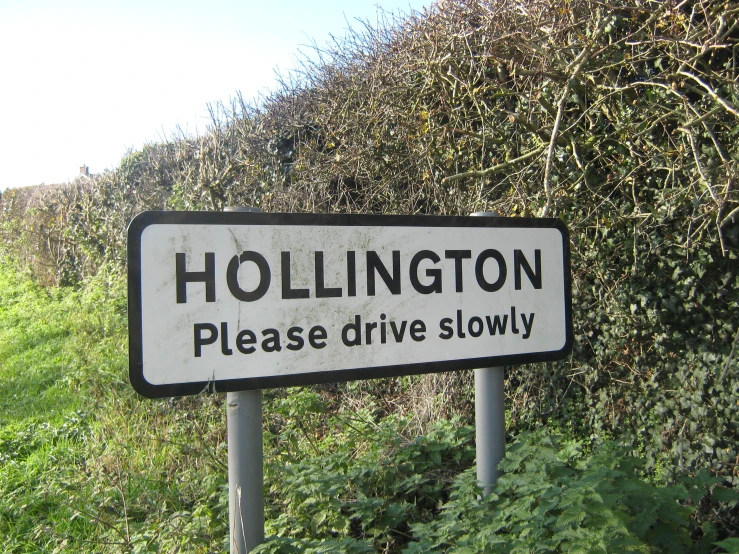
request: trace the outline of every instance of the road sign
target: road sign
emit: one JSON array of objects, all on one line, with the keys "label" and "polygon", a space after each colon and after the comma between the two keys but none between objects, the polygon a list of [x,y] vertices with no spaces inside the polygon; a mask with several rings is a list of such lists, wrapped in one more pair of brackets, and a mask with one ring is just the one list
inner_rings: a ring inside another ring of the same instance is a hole
[{"label": "road sign", "polygon": [[134,388],[147,398],[195,394],[208,387],[224,392],[554,360],[566,356],[572,345],[572,331],[568,232],[558,219],[185,212],[143,212],[132,221],[128,231],[130,353],[130,376]]}]

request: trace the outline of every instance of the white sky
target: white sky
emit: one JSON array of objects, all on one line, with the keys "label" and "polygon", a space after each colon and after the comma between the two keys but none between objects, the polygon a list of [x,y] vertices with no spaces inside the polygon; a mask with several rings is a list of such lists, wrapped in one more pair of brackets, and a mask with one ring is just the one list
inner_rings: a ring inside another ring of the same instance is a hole
[{"label": "white sky", "polygon": [[93,173],[116,167],[125,152],[171,135],[178,125],[191,134],[207,127],[207,104],[231,99],[239,90],[247,100],[275,87],[275,71],[293,69],[299,51],[314,41],[323,46],[331,35],[343,36],[349,25],[357,25],[356,18],[376,22],[377,5],[389,12],[420,10],[432,0],[211,0],[206,1],[185,0],[0,0],[0,191],[13,187],[65,182],[74,178],[85,163]]}]

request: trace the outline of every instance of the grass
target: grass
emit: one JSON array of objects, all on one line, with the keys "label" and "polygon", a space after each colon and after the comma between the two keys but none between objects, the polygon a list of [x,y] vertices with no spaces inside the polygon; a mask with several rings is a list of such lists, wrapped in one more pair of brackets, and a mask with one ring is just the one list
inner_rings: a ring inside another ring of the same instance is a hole
[{"label": "grass", "polygon": [[128,383],[125,288],[123,279],[106,270],[80,288],[43,289],[15,270],[9,262],[0,260],[0,551],[17,553],[70,551],[99,552],[176,551],[184,544],[189,552],[223,551],[227,535],[225,449],[211,447],[225,442],[223,408],[217,397],[186,400],[145,401],[136,396]]},{"label": "grass", "polygon": [[0,282],[0,371],[0,421],[18,421],[51,418],[79,407],[79,399],[68,393],[67,388],[59,379],[59,375],[65,375],[73,363],[72,352],[65,348],[72,331],[61,324],[65,323],[61,310],[45,310],[45,304],[55,300],[47,297],[47,293],[29,283],[19,285],[12,283],[7,274],[1,274]]}]

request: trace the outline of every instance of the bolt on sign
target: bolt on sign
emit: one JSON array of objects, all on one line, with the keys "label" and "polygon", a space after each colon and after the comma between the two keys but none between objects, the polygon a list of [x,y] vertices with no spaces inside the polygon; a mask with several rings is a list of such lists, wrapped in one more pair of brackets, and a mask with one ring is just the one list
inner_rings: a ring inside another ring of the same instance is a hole
[{"label": "bolt on sign", "polygon": [[204,390],[234,391],[546,361],[565,358],[572,345],[569,239],[565,225],[559,219],[357,215],[279,214],[231,212],[144,212],[133,219],[128,229],[130,376],[134,389],[147,398],[195,394]]}]

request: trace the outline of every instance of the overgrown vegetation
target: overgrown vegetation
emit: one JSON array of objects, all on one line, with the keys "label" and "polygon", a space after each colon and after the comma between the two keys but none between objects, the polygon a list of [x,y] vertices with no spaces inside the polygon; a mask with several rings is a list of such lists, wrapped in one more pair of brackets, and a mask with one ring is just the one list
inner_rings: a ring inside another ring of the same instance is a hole
[{"label": "overgrown vegetation", "polygon": [[[221,469],[222,461],[205,456],[211,445],[223,440],[223,415],[217,398],[198,400],[197,419],[186,403],[143,404],[135,397],[127,380],[126,299],[123,279],[105,268],[79,290],[69,288],[43,289],[4,262],[0,262],[0,498],[0,550],[4,552],[82,552],[173,551],[184,546],[191,551],[220,551],[227,533],[227,498],[222,498],[226,475]],[[192,440],[193,427],[208,430]]]},{"label": "overgrown vegetation", "polygon": [[[531,548],[568,552],[576,550],[710,552],[719,541],[730,551],[733,544],[715,519],[716,511],[735,505],[739,495],[705,472],[670,485],[646,483],[643,461],[631,456],[631,449],[597,441],[579,441],[547,430],[520,436],[510,445],[501,480],[493,496],[482,499],[474,477],[474,429],[458,418],[436,420],[419,436],[411,421],[374,402],[359,383],[344,385],[341,407],[332,388],[267,391],[265,406],[266,432],[267,535],[271,537],[257,552],[334,552],[527,551]],[[61,288],[48,292],[3,263],[0,267],[0,344],[4,345],[0,365],[2,418],[0,425],[0,546],[3,552],[76,551],[113,552],[219,552],[228,549],[225,424],[223,399],[217,396],[141,402],[126,381],[125,296],[121,278],[104,271],[80,289]],[[399,391],[410,388],[411,380],[397,383]]]},{"label": "overgrown vegetation", "polygon": [[[195,550],[222,547],[223,475],[221,409],[216,398],[140,404],[126,385],[121,315],[101,307],[124,264],[126,224],[143,209],[220,209],[228,205],[260,206],[264,211],[297,211],[462,214],[489,209],[508,216],[554,216],[567,222],[572,238],[575,350],[565,362],[509,368],[506,385],[511,433],[551,426],[595,449],[571,458],[553,454],[540,435],[524,440],[532,458],[548,456],[539,485],[555,492],[598,473],[600,443],[611,438],[644,461],[635,465],[614,450],[611,479],[651,499],[654,515],[676,499],[695,511],[664,522],[680,545],[731,539],[739,534],[737,506],[709,496],[697,503],[684,479],[702,477],[702,490],[739,486],[739,316],[738,69],[739,7],[727,0],[673,1],[446,0],[426,13],[387,19],[377,28],[365,26],[317,53],[264,99],[213,106],[211,130],[200,138],[183,136],[127,154],[116,170],[66,185],[7,191],[2,198],[2,250],[44,285],[96,283],[77,292],[17,285],[15,276],[6,278],[0,296],[3,312],[0,368],[27,398],[28,415],[11,396],[0,397],[9,450],[25,452],[6,467],[19,467],[57,443],[70,454],[95,441],[65,438],[62,426],[83,426],[85,438],[110,431],[91,460],[111,460],[98,474],[73,473],[77,483],[108,483],[110,502],[96,488],[76,493],[86,517],[47,498],[36,510],[15,508],[26,523],[13,525],[15,542],[72,524],[132,549],[144,535],[161,548],[173,550],[178,531]],[[414,543],[475,550],[452,520],[526,544],[518,520],[494,520],[484,515],[526,496],[511,479],[495,499],[477,501],[471,491],[469,445],[442,423],[458,416],[459,430],[471,422],[471,386],[465,373],[275,393],[271,406],[279,421],[270,439],[280,469],[273,478],[295,479],[293,487],[272,489],[273,523],[283,538],[265,549],[323,548],[333,536],[335,550],[413,548]],[[559,507],[543,509],[528,533],[559,550],[575,548],[578,540],[615,540],[631,548],[661,547],[631,522],[633,505],[612,505],[608,484],[596,490],[609,514],[567,523],[589,530],[586,538],[569,535]],[[403,455],[432,445],[434,433],[443,433],[442,465],[417,466],[420,481],[402,496],[386,482],[384,460],[401,463],[387,475],[404,483]],[[133,420],[84,416],[101,407],[156,423],[163,434]],[[328,415],[304,428],[295,427],[296,413],[314,413],[322,404]],[[138,503],[124,479],[159,491]],[[355,445],[352,467],[340,465],[347,453],[331,435]],[[182,458],[183,471],[164,470],[152,461]],[[35,420],[30,407],[52,403],[56,412]],[[41,313],[49,301],[66,315],[55,321]],[[345,477],[343,486],[319,471],[323,463]],[[134,446],[124,430],[130,427],[150,438]],[[366,415],[361,425],[350,421],[346,406]],[[57,521],[38,528],[40,516],[59,511]],[[636,476],[647,476],[657,492],[642,487]],[[94,302],[80,303],[85,294],[104,294]],[[317,479],[315,495],[310,490],[304,474]],[[197,435],[197,448],[179,439]],[[356,425],[365,434],[353,435],[347,426]],[[68,381],[80,398],[66,394]]]}]

